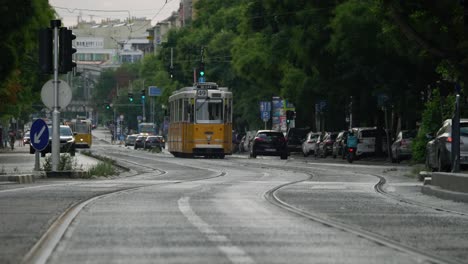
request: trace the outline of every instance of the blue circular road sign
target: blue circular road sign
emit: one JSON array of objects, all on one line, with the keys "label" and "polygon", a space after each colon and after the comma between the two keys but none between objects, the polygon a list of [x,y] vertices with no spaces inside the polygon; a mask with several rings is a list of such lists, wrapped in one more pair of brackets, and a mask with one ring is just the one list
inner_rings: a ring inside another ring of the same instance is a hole
[{"label": "blue circular road sign", "polygon": [[48,127],[44,120],[40,119],[38,119],[32,124],[30,132],[30,138],[31,146],[35,149],[39,151],[40,151],[46,148],[49,142],[49,132]]}]

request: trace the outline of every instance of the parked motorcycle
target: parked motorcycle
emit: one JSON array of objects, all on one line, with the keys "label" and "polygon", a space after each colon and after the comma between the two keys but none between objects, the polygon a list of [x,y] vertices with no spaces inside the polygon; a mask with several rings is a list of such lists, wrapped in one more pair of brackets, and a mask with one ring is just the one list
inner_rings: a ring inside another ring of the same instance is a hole
[{"label": "parked motorcycle", "polygon": [[347,160],[350,164],[351,163],[356,159],[356,148],[354,147],[348,147],[347,150]]}]

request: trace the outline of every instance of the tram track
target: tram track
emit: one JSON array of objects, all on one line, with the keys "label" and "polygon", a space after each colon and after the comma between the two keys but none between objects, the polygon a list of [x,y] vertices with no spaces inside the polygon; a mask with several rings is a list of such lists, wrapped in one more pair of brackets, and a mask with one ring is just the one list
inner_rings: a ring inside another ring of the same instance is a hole
[{"label": "tram track", "polygon": [[387,181],[385,177],[380,175],[373,175],[371,174],[370,176],[378,177],[379,181],[374,187],[374,190],[378,193],[391,199],[404,203],[433,210],[435,211],[447,213],[463,217],[468,218],[468,213],[447,209],[440,207],[433,206],[429,204],[424,203],[408,199],[406,199],[403,197],[387,192],[384,187],[387,183]]},{"label": "tram track", "polygon": [[[298,215],[314,222],[322,224],[328,227],[350,233],[378,244],[412,256],[422,263],[447,263],[451,264],[460,263],[464,263],[457,259],[448,258],[439,256],[405,244],[377,233],[365,230],[358,226],[347,224],[341,221],[334,220],[329,218],[324,218],[323,215],[301,209],[279,198],[278,193],[281,189],[305,182],[310,181],[315,175],[310,172],[311,167],[302,167],[285,165],[281,166],[269,165],[270,168],[281,169],[288,167],[288,170],[309,174],[309,178],[282,184],[275,187],[264,193],[264,197],[268,202],[293,214]],[[374,190],[380,194],[395,200],[409,204],[414,205],[441,212],[451,213],[456,215],[468,217],[466,213],[440,208],[396,196],[385,191],[384,186],[387,182],[384,176],[372,174],[365,174],[379,179],[378,183],[374,185]],[[252,166],[252,164],[243,162],[243,166]]]},{"label": "tram track", "polygon": [[342,222],[333,220],[308,211],[303,210],[294,206],[279,198],[277,192],[283,188],[307,181],[308,179],[301,180],[283,184],[271,189],[264,194],[264,198],[270,203],[294,214],[305,218],[314,222],[322,224],[328,227],[336,229],[345,232],[350,233],[373,242],[381,246],[384,246],[414,256],[419,262],[426,263],[435,263],[456,264],[463,263],[456,260],[441,257],[404,244],[398,242],[376,233],[367,231],[362,229],[357,226],[353,226]]},{"label": "tram track", "polygon": [[[107,198],[113,195],[117,195],[123,193],[130,192],[153,186],[164,186],[189,182],[193,182],[216,178],[225,176],[227,173],[224,171],[217,171],[217,174],[206,177],[190,180],[176,180],[172,182],[156,182],[153,184],[147,184],[143,186],[137,186],[111,191],[93,196],[74,204],[69,207],[51,223],[49,227],[23,258],[21,262],[23,264],[28,264],[32,263],[37,264],[41,264],[46,263],[49,258],[69,228],[72,223],[83,209],[87,206],[98,200]],[[161,175],[167,174],[167,171],[156,169],[150,166],[144,165],[147,169],[151,169],[159,171]],[[215,171],[211,169],[198,168],[201,169]],[[131,162],[129,163],[139,164],[135,162]],[[186,166],[190,168],[194,166]]]}]

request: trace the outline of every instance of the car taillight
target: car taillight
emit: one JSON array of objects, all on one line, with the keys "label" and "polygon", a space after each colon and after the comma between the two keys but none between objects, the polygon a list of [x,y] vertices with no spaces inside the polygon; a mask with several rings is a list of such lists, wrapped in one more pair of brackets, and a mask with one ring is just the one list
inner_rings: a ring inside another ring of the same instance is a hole
[{"label": "car taillight", "polygon": [[404,140],[401,140],[400,142],[400,146],[406,145],[408,143]]},{"label": "car taillight", "polygon": [[312,144],[314,142],[310,140],[306,142],[309,144]]},{"label": "car taillight", "polygon": [[253,140],[255,141],[258,142],[262,142],[265,140],[263,138],[257,137]]},{"label": "car taillight", "polygon": [[354,152],[354,149],[352,148],[347,149],[350,151],[348,152]]},{"label": "car taillight", "polygon": [[447,137],[447,140],[446,141],[450,143],[452,142],[452,137]]}]

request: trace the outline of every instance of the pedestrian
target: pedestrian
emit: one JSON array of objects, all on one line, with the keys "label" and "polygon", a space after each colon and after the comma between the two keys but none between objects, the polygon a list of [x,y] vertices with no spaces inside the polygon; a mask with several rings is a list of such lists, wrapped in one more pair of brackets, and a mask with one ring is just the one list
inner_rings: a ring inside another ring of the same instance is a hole
[{"label": "pedestrian", "polygon": [[10,129],[8,133],[9,137],[10,144],[11,148],[11,150],[14,150],[14,146],[16,134],[14,130]]},{"label": "pedestrian", "polygon": [[18,140],[18,146],[20,147],[24,146],[23,139],[23,133],[21,129],[20,131],[19,129],[17,138]]}]

